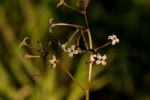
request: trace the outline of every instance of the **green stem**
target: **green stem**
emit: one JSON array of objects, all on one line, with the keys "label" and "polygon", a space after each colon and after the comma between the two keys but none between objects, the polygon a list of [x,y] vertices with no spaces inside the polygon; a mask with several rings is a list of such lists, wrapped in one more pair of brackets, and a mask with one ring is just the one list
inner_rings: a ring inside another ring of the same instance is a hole
[{"label": "green stem", "polygon": [[[86,94],[86,100],[89,100],[89,95],[90,83],[91,77],[92,65],[93,64],[90,60],[90,56],[89,59],[90,62],[87,67],[88,71],[87,76],[87,81]],[[91,52],[90,55],[91,57]]]},{"label": "green stem", "polygon": [[85,88],[75,79],[65,66],[59,63],[59,64],[66,72],[75,83],[84,91],[85,91]]},{"label": "green stem", "polygon": [[[91,60],[90,59],[92,54],[90,51],[89,62],[87,68],[88,69],[87,76],[87,81],[86,94],[86,100],[89,100],[89,94],[90,84],[91,74],[92,68],[92,64],[93,64]],[[88,26],[87,24],[87,26],[88,28],[86,30],[88,35],[89,41],[89,48],[92,49],[92,40],[90,30]],[[84,20],[87,21],[87,19]],[[88,25],[88,22],[86,22],[87,23]],[[87,18],[86,16],[85,18]]]},{"label": "green stem", "polygon": [[84,91],[86,92],[86,100],[89,100],[89,90]]},{"label": "green stem", "polygon": [[[89,62],[87,66],[87,84],[85,94],[86,92],[86,100],[89,100],[89,96],[90,82],[91,78],[92,64],[93,64],[91,60],[90,59],[92,55],[91,51],[89,57]],[[86,8],[85,6],[83,10],[84,14],[83,12],[85,23],[87,28],[86,31],[88,35],[89,43],[89,49],[90,49],[94,48],[92,46],[92,39],[90,29],[88,23],[88,21],[86,13]]]}]

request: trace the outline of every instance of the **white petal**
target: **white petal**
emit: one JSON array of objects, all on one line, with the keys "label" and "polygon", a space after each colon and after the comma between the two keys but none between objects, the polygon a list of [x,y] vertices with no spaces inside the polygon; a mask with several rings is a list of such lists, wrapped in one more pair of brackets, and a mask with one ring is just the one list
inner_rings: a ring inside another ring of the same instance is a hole
[{"label": "white petal", "polygon": [[119,39],[117,38],[116,37],[116,42],[119,43]]},{"label": "white petal", "polygon": [[48,61],[51,62],[49,63],[54,64],[56,60],[56,58],[53,54],[53,59]]},{"label": "white petal", "polygon": [[97,65],[101,63],[98,59],[96,62]]},{"label": "white petal", "polygon": [[78,54],[78,50],[76,50],[75,49],[74,54]]},{"label": "white petal", "polygon": [[73,53],[71,51],[69,54],[70,57],[73,57]]},{"label": "white petal", "polygon": [[98,54],[97,57],[99,59],[103,58],[102,57],[102,56]]},{"label": "white petal", "polygon": [[72,49],[74,50],[75,46],[76,45],[72,45],[71,48]]},{"label": "white petal", "polygon": [[103,64],[101,65],[106,65],[106,62],[104,61],[100,62]]},{"label": "white petal", "polygon": [[55,62],[54,64],[53,62],[52,67],[55,68],[56,66]]},{"label": "white petal", "polygon": [[107,57],[105,54],[102,58],[105,60]]},{"label": "white petal", "polygon": [[68,48],[67,52],[71,52],[71,50],[72,49]]},{"label": "white petal", "polygon": [[114,38],[112,36],[108,36],[108,40],[112,39],[111,40]]},{"label": "white petal", "polygon": [[112,45],[115,45],[116,43],[117,42],[113,40],[112,43]]},{"label": "white petal", "polygon": [[114,35],[108,37],[108,40],[112,40],[112,45],[116,45],[114,44],[119,43],[119,40],[116,35],[112,34]]},{"label": "white petal", "polygon": [[53,58],[52,60],[49,60],[49,61],[52,65],[54,62]]},{"label": "white petal", "polygon": [[56,58],[53,54],[53,60],[56,60]]},{"label": "white petal", "polygon": [[116,35],[113,34],[112,37],[115,38],[116,38]]}]

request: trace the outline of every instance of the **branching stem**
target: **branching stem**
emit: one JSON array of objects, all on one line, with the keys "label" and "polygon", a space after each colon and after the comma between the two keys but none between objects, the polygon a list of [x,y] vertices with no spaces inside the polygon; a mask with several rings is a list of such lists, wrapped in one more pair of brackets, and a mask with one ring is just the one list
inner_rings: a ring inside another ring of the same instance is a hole
[{"label": "branching stem", "polygon": [[83,26],[73,24],[67,23],[53,23],[51,26],[51,28],[57,26],[68,26],[76,28],[83,28]]},{"label": "branching stem", "polygon": [[[93,53],[89,52],[90,56],[89,54],[89,62],[87,66],[87,84],[85,94],[86,92],[86,100],[89,100],[89,96],[90,82],[91,78],[92,64],[93,64],[90,58],[91,58],[92,54]],[[86,11],[86,7],[84,7],[83,12],[85,13],[83,13],[86,26],[87,27],[86,31],[88,35],[89,43],[89,49],[90,49],[94,48],[92,46],[92,41],[91,34],[88,22]]]}]

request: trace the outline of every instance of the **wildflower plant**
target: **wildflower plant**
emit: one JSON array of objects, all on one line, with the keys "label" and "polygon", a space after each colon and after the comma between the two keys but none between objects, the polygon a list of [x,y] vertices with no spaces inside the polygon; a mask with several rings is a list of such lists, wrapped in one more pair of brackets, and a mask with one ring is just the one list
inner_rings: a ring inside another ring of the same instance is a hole
[{"label": "wildflower plant", "polygon": [[[74,82],[82,89],[86,96],[86,100],[89,100],[89,93],[91,78],[91,74],[93,63],[97,64],[95,65],[100,65],[100,64],[104,66],[108,63],[106,61],[107,57],[105,53],[105,55],[101,55],[99,51],[101,49],[109,45],[114,45],[117,43],[119,43],[119,40],[115,34],[108,36],[108,42],[103,45],[96,48],[93,48],[92,38],[91,35],[90,28],[88,22],[87,13],[86,9],[89,3],[89,0],[77,0],[78,2],[78,6],[80,6],[80,9],[72,7],[65,2],[65,0],[60,0],[60,1],[57,5],[57,7],[64,6],[68,8],[78,12],[83,15],[84,18],[85,26],[80,25],[76,24],[66,23],[53,23],[54,19],[52,17],[49,21],[49,31],[50,33],[54,33],[53,27],[62,26],[73,27],[75,30],[70,37],[65,43],[61,43],[61,41],[58,42],[58,46],[64,51],[62,52],[68,53],[68,55],[71,59],[72,58],[76,55],[85,53],[88,54],[88,60],[84,62],[86,66],[87,70],[87,78],[86,85],[85,87],[80,84],[69,71],[66,67],[61,61],[61,59],[59,59],[53,54],[49,54],[49,53],[46,48],[43,47],[41,42],[39,41],[37,41],[38,46],[41,48],[40,50],[33,47],[27,44],[26,40],[30,39],[27,37],[23,40],[19,46],[19,50],[21,47],[22,46],[24,46],[37,51],[38,52],[40,52],[40,55],[36,55],[26,54],[22,56],[25,58],[32,58],[47,57],[49,61],[51,67],[46,70],[43,74],[39,75],[36,75],[32,78],[35,80],[42,76],[44,74],[51,68],[56,68],[56,66],[58,66],[62,67]],[[79,42],[81,41],[81,37],[83,39],[85,47],[85,49],[81,49],[80,46]],[[67,45],[70,44],[75,35],[77,36],[77,39],[75,44]],[[47,47],[47,48],[50,46],[51,42],[49,40]],[[88,37],[87,39],[85,35],[89,36]],[[69,46],[71,47],[68,47]]]}]

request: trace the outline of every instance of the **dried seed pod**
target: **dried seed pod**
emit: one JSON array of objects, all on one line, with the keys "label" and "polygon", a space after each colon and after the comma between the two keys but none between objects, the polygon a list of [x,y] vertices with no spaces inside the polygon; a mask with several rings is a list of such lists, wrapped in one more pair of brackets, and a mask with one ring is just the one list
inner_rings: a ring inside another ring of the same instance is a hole
[{"label": "dried seed pod", "polygon": [[39,77],[40,79],[40,75],[34,75],[33,78],[34,81],[38,79]]},{"label": "dried seed pod", "polygon": [[31,58],[31,55],[27,54],[24,54],[23,57],[26,58]]}]

